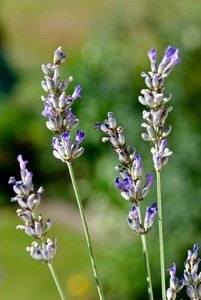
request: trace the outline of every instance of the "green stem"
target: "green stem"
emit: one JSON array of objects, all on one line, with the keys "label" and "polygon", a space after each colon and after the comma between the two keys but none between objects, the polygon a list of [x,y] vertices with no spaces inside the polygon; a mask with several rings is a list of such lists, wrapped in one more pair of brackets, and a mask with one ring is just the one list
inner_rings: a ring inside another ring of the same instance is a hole
[{"label": "green stem", "polygon": [[[158,219],[159,237],[159,246],[160,258],[161,276],[162,295],[162,299],[164,300],[166,299],[166,295],[165,278],[165,272],[164,253],[163,237],[162,218],[162,210],[161,191],[161,186],[160,175],[160,171],[156,171],[157,179],[157,195],[158,213]],[[158,146],[158,144],[156,148],[157,150]]]},{"label": "green stem", "polygon": [[[55,283],[59,293],[62,300],[66,300],[66,298],[61,286],[55,271],[53,266],[52,263],[48,263],[48,266],[50,270]],[[45,248],[45,244],[43,239],[42,237],[41,241],[43,248]]]},{"label": "green stem", "polygon": [[[146,241],[146,237],[145,235],[141,235],[141,239],[142,243],[144,258],[145,262],[146,270],[147,277],[146,277],[148,289],[148,292],[149,300],[153,300],[153,293],[151,277],[149,261],[147,246]],[[140,207],[138,203],[138,212],[140,224],[142,224],[142,220],[141,216]]]},{"label": "green stem", "polygon": [[70,162],[67,162],[68,167],[72,183],[75,194],[81,217],[84,229],[85,235],[87,242],[89,253],[92,265],[92,267],[94,275],[96,282],[96,284],[100,300],[104,300],[104,297],[101,283],[97,268],[94,254],[90,237],[87,224],[85,217],[83,208],[77,185],[74,174],[72,166]]},{"label": "green stem", "polygon": [[55,271],[53,267],[52,263],[48,263],[48,266],[50,270],[56,285],[59,292],[60,296],[62,300],[66,300],[66,298],[62,289],[59,281]]}]

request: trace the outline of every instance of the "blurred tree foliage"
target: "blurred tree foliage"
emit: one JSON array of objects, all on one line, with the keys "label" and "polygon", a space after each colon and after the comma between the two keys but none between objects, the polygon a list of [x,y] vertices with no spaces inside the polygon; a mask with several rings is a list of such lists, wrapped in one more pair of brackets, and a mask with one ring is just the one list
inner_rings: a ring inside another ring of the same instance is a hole
[{"label": "blurred tree foliage", "polygon": [[[119,125],[124,128],[128,144],[136,148],[137,154],[141,155],[145,172],[154,172],[150,151],[150,145],[142,140],[140,136],[143,131],[141,127],[143,107],[138,101],[141,89],[145,87],[144,80],[140,75],[141,71],[149,72],[149,60],[146,54],[153,46],[157,48],[158,63],[162,58],[167,45],[180,49],[179,55],[182,62],[175,67],[166,81],[166,93],[172,93],[172,98],[169,104],[174,107],[165,124],[171,124],[173,129],[168,138],[168,146],[174,154],[162,173],[162,185],[166,261],[167,267],[172,267],[172,261],[178,262],[178,274],[182,275],[182,271],[187,249],[192,249],[194,243],[199,243],[201,236],[201,221],[200,217],[201,205],[200,191],[201,165],[200,155],[201,143],[200,125],[201,69],[201,38],[200,34],[201,22],[200,16],[201,2],[188,0],[180,1],[152,1],[148,0],[124,1],[102,1],[102,8],[97,14],[97,18],[78,47],[68,50],[68,41],[62,40],[63,50],[68,56],[67,61],[61,65],[61,81],[73,74],[74,81],[69,84],[68,93],[72,93],[75,85],[80,84],[83,88],[81,94],[83,98],[76,100],[72,107],[72,112],[81,120],[78,129],[85,131],[84,154],[73,164],[85,206],[95,205],[98,210],[106,212],[100,219],[100,224],[107,234],[117,235],[118,239],[108,246],[103,265],[104,284],[109,295],[115,295],[114,299],[146,299],[146,288],[143,280],[145,276],[142,256],[138,250],[141,246],[137,236],[134,244],[132,232],[127,233],[127,225],[120,229],[131,205],[121,199],[119,191],[114,188],[114,179],[118,175],[114,168],[119,163],[109,146],[101,142],[101,133],[93,130],[92,125],[95,121],[102,122],[107,116],[107,111],[113,111]],[[21,46],[22,55],[29,61],[33,59],[33,63],[29,63],[29,67],[15,62],[13,71],[7,74],[15,74],[17,66],[18,82],[9,96],[2,94],[0,128],[1,156],[1,204],[8,204],[11,192],[7,185],[8,178],[12,175],[19,178],[16,157],[20,152],[29,162],[28,169],[33,171],[35,186],[44,185],[46,197],[63,199],[74,202],[74,198],[67,173],[66,166],[52,156],[51,142],[52,134],[45,126],[46,119],[40,114],[44,107],[40,97],[43,92],[39,82],[44,78],[39,65],[51,62],[53,53],[59,45],[55,44],[53,49],[48,48],[46,55],[46,44],[40,47],[41,54],[34,58],[32,53]],[[160,284],[157,243],[151,244],[152,237],[148,237],[153,274],[155,274],[153,281],[156,292]],[[145,205],[150,205],[155,199],[154,186],[146,201]],[[122,232],[128,236],[128,240],[124,240],[119,244]],[[6,83],[13,83],[13,79],[3,77]],[[12,53],[11,61],[15,61],[15,48]],[[155,228],[150,235],[157,234]],[[112,215],[113,209],[118,213]]]}]

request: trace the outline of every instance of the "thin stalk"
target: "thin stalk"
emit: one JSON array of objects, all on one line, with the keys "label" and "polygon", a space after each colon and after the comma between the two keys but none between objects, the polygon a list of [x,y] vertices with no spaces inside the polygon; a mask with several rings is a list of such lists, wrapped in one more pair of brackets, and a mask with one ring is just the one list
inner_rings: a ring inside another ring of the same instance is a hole
[{"label": "thin stalk", "polygon": [[[62,300],[66,300],[66,298],[61,286],[58,278],[55,271],[53,266],[52,263],[48,263],[48,266],[50,270],[55,283],[59,293]],[[41,239],[42,245],[44,249],[45,245],[45,244],[43,239]]]},{"label": "thin stalk", "polygon": [[70,162],[67,162],[68,167],[72,183],[76,198],[82,221],[84,229],[85,235],[87,242],[89,253],[92,265],[92,267],[94,275],[96,282],[96,284],[100,300],[104,300],[104,297],[101,283],[97,268],[94,254],[90,237],[87,224],[85,217],[83,208],[79,192],[74,174],[72,166]]},{"label": "thin stalk", "polygon": [[[151,277],[149,261],[148,252],[146,241],[146,237],[145,235],[141,235],[141,239],[142,243],[144,258],[145,262],[146,270],[147,277],[146,277],[148,289],[148,292],[149,300],[153,300],[153,293]],[[142,224],[141,212],[140,211],[140,207],[138,204],[138,212],[140,224]]]},{"label": "thin stalk", "polygon": [[62,300],[66,300],[66,298],[62,289],[59,281],[55,271],[53,267],[52,263],[48,263],[48,266],[50,270],[56,285],[59,292],[60,296]]},{"label": "thin stalk", "polygon": [[[160,171],[156,171],[157,181],[157,195],[158,213],[158,219],[159,237],[159,246],[160,258],[161,276],[162,297],[163,300],[167,299],[166,298],[166,294],[165,277],[165,271],[164,254],[164,250],[163,237],[162,218],[162,210],[161,191],[161,184],[160,175]],[[156,143],[155,149],[156,147],[156,151],[158,151],[158,146]]]}]

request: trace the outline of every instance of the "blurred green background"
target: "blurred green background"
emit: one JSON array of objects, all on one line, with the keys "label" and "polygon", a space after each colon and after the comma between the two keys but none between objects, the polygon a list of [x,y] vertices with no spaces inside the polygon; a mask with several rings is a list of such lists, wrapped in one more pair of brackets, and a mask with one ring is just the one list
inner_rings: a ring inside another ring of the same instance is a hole
[{"label": "blurred green background", "polygon": [[[201,161],[200,157],[201,141],[200,126],[201,100],[201,2],[196,0],[159,1],[149,0],[135,0],[131,1],[107,0],[102,1],[82,0],[57,1],[2,0],[0,6],[0,160],[1,175],[0,196],[0,236],[1,240],[0,255],[0,298],[4,300],[11,299],[19,300],[30,299],[59,299],[57,292],[47,266],[31,259],[25,248],[32,242],[31,238],[15,230],[15,226],[22,223],[15,214],[17,206],[9,202],[14,193],[7,183],[10,176],[14,176],[19,180],[19,168],[16,159],[18,154],[22,154],[24,159],[29,160],[28,169],[34,173],[33,179],[36,190],[42,185],[45,190],[42,196],[42,203],[38,210],[46,218],[50,217],[54,223],[48,235],[58,237],[58,252],[54,260],[54,265],[66,293],[68,299],[94,300],[98,299],[85,240],[66,165],[53,157],[51,144],[52,134],[45,126],[46,118],[40,115],[44,105],[39,97],[45,94],[40,85],[43,75],[40,65],[52,62],[54,52],[60,45],[68,57],[61,67],[61,81],[72,75],[75,80],[69,84],[68,94],[72,94],[75,85],[80,84],[83,88],[80,98],[75,101],[71,109],[81,122],[77,129],[85,131],[84,154],[73,164],[88,221],[103,287],[107,300],[134,300],[147,299],[145,272],[140,237],[133,234],[126,222],[126,216],[132,206],[120,196],[119,190],[114,187],[114,178],[119,175],[113,168],[119,163],[110,146],[101,143],[102,133],[93,130],[92,125],[95,121],[102,122],[107,116],[107,111],[113,111],[118,122],[124,129],[128,144],[135,147],[137,152],[142,158],[145,173],[154,172],[150,151],[150,145],[141,139],[142,105],[138,103],[141,88],[145,88],[144,80],[140,75],[141,71],[149,72],[149,60],[146,53],[153,47],[157,48],[158,62],[163,57],[165,49],[169,45],[180,49],[179,56],[183,62],[176,66],[166,81],[166,93],[173,93],[170,105],[174,107],[165,124],[171,124],[173,129],[168,138],[168,147],[174,152],[162,174],[162,183],[165,255],[166,268],[172,267],[172,261],[177,264],[177,276],[181,278],[188,249],[192,249],[194,243],[201,243],[201,184]],[[160,299],[160,278],[157,227],[157,222],[147,237],[155,299]],[[152,186],[149,195],[145,198],[144,209],[156,200],[156,186]],[[170,276],[167,271],[167,285]]]}]

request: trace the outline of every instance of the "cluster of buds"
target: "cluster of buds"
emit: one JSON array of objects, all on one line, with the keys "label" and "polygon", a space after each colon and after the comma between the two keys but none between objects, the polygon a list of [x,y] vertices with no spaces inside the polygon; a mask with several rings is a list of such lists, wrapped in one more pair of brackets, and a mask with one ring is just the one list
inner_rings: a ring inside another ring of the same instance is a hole
[{"label": "cluster of buds", "polygon": [[[73,129],[79,124],[79,120],[72,113],[71,106],[75,100],[79,97],[81,98],[80,94],[79,94],[82,88],[79,85],[75,86],[75,89],[72,95],[66,95],[65,91],[68,87],[68,83],[74,80],[72,76],[62,82],[59,82],[60,75],[59,74],[59,67],[62,62],[66,60],[66,55],[63,54],[61,46],[55,51],[54,56],[53,65],[49,63],[46,65],[42,65],[42,69],[45,75],[45,80],[41,82],[42,87],[48,94],[46,99],[43,95],[41,98],[44,102],[44,109],[42,115],[49,119],[46,123],[47,128],[55,134],[61,135],[61,139],[57,139],[60,143],[64,150],[57,152],[58,146],[54,147],[55,143],[55,138],[53,138],[53,143],[52,145],[54,149],[53,153],[55,157],[60,159],[63,161],[70,161],[78,157],[83,153],[84,149],[82,148],[76,151],[69,151],[69,140],[66,145],[62,136],[68,134],[70,139],[69,131]],[[77,144],[76,140],[74,145],[71,146],[72,149]],[[84,139],[84,133],[82,132],[83,137],[82,140]],[[76,134],[79,135],[79,130]]]},{"label": "cluster of buds", "polygon": [[184,265],[185,268],[183,276],[179,281],[179,279],[175,277],[176,269],[176,265],[177,264],[173,263],[173,268],[167,269],[170,273],[170,286],[167,291],[166,294],[166,299],[169,300],[174,300],[176,299],[176,295],[185,285],[186,287],[186,292],[188,296],[191,300],[196,300],[201,299],[201,271],[198,275],[197,273],[199,264],[201,260],[200,258],[197,258],[197,253],[199,248],[199,244],[195,244],[193,250],[194,251],[188,250],[188,255]]},{"label": "cluster of buds", "polygon": [[151,207],[147,207],[147,208],[144,221],[144,225],[143,229],[140,223],[140,220],[137,207],[136,205],[133,206],[130,211],[128,217],[127,215],[127,220],[130,227],[135,233],[140,234],[145,234],[151,230],[154,221],[154,217],[157,212],[158,209],[156,207],[156,203],[157,202],[153,203]]},{"label": "cluster of buds", "polygon": [[168,162],[168,158],[173,152],[171,151],[167,148],[165,148],[167,144],[167,142],[165,138],[158,143],[158,151],[153,147],[151,148],[151,152],[153,156],[154,168],[155,166],[156,171],[160,171],[166,164]]},{"label": "cluster of buds", "polygon": [[145,77],[145,83],[148,88],[141,91],[143,96],[139,96],[139,102],[149,108],[149,111],[143,110],[143,118],[149,123],[142,123],[142,127],[146,127],[147,133],[142,133],[142,138],[146,141],[150,141],[154,143],[156,147],[155,151],[151,150],[153,157],[154,164],[157,171],[160,171],[168,161],[168,157],[173,153],[166,148],[164,155],[161,154],[160,144],[169,134],[171,130],[171,126],[170,125],[165,128],[164,124],[169,112],[172,110],[172,107],[165,109],[164,104],[168,102],[171,98],[171,93],[164,96],[163,92],[165,88],[164,84],[164,80],[170,73],[173,68],[180,60],[178,56],[178,49],[168,46],[165,52],[165,54],[161,62],[157,68],[156,61],[156,50],[157,49],[153,48],[148,52],[148,56],[151,62],[151,71],[147,74],[143,72],[141,74],[142,77]]},{"label": "cluster of buds", "polygon": [[153,204],[151,208],[148,206],[144,222],[144,227],[140,220],[139,215],[139,202],[143,201],[148,192],[149,186],[155,182],[153,179],[153,174],[147,173],[145,186],[141,190],[141,178],[143,174],[143,168],[140,155],[135,155],[135,149],[133,146],[129,152],[129,146],[126,142],[122,127],[117,127],[117,123],[115,118],[113,117],[113,113],[109,111],[108,116],[108,120],[104,120],[103,123],[94,122],[93,127],[97,130],[99,130],[108,136],[102,138],[102,142],[109,142],[114,149],[114,153],[117,153],[121,165],[114,168],[119,171],[121,178],[122,176],[123,181],[118,177],[116,177],[115,182],[115,186],[121,190],[121,196],[132,203],[137,203],[132,208],[127,218],[129,226],[138,234],[143,234],[147,233],[151,229],[157,209],[155,203]]},{"label": "cluster of buds", "polygon": [[31,247],[27,247],[26,249],[34,259],[38,260],[42,260],[45,263],[51,263],[52,261],[52,259],[56,253],[57,248],[56,243],[57,239],[55,238],[52,240],[48,238],[44,246],[42,246],[38,243],[36,241],[32,242]]},{"label": "cluster of buds", "polygon": [[186,290],[187,294],[191,300],[200,299],[201,299],[201,271],[198,275],[197,273],[199,264],[201,260],[200,258],[197,258],[197,253],[199,248],[199,244],[195,244],[193,250],[193,251],[188,250],[188,254],[186,262],[184,264],[185,269],[184,271],[184,275],[183,284],[187,287]]},{"label": "cluster of buds", "polygon": [[44,225],[43,220],[43,216],[41,213],[36,219],[34,212],[35,208],[39,205],[40,201],[40,196],[44,189],[41,186],[35,194],[34,191],[34,187],[32,181],[32,173],[26,169],[26,164],[29,162],[23,160],[21,155],[18,155],[17,159],[19,163],[20,167],[21,179],[20,181],[16,181],[15,177],[10,177],[8,184],[13,184],[13,189],[16,194],[15,197],[12,197],[11,200],[13,202],[17,201],[21,208],[16,211],[18,216],[25,222],[25,225],[18,225],[16,228],[20,230],[24,230],[26,234],[32,237],[32,238],[40,240],[43,246],[38,247],[37,255],[33,255],[33,247],[27,249],[34,258],[39,259],[47,263],[51,263],[54,256],[56,252],[56,239],[54,238],[52,242],[49,238],[45,246],[43,241],[44,237],[47,233],[51,226],[51,221],[49,218]]},{"label": "cluster of buds", "polygon": [[176,270],[176,265],[177,264],[173,263],[173,267],[167,270],[170,274],[170,286],[166,292],[166,299],[169,300],[174,300],[176,299],[176,295],[183,287],[184,286],[183,281],[183,277],[180,279],[179,280],[176,276],[175,278]]}]

